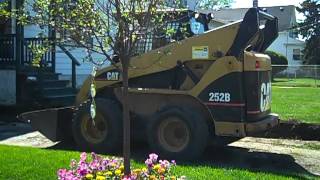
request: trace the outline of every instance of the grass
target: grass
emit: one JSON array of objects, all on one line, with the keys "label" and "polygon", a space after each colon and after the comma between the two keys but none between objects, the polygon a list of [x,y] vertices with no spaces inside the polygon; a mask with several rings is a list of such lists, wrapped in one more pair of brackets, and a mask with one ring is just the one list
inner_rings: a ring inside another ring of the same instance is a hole
[{"label": "grass", "polygon": [[308,123],[320,123],[320,88],[304,87],[282,87],[274,86],[272,90],[272,111],[279,114],[282,120],[293,120],[291,119],[297,120]]},{"label": "grass", "polygon": [[[56,150],[51,150],[21,147],[8,146],[0,145],[0,179],[13,179],[17,180],[22,179],[56,179],[56,173],[59,168],[67,168],[71,159],[79,159],[79,152]],[[307,175],[285,174],[281,175],[263,172],[253,172],[248,170],[216,167],[208,165],[179,165],[178,161],[178,166],[173,171],[178,175],[184,175],[188,177],[188,179],[194,180],[201,179],[203,180],[208,179],[291,179],[312,178]],[[138,167],[143,166],[143,162],[136,161],[132,161],[134,167]]]}]

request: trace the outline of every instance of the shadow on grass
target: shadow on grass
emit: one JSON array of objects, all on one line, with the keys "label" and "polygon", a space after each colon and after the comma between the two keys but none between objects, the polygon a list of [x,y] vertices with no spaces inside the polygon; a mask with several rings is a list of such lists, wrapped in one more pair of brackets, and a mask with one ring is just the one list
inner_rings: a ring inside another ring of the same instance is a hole
[{"label": "shadow on grass", "polygon": [[[253,172],[262,172],[269,173],[291,177],[299,179],[306,179],[310,177],[317,177],[311,173],[307,170],[295,162],[295,160],[292,156],[284,154],[280,154],[265,152],[253,152],[248,149],[230,146],[221,147],[215,146],[209,146],[204,153],[200,158],[194,161],[184,161],[178,160],[178,165],[185,166],[194,166],[192,167],[202,166],[215,168],[238,169],[243,170],[247,170]],[[132,159],[143,164],[148,155],[151,151],[146,144],[139,143],[132,146]],[[75,146],[73,142],[65,143],[61,142],[47,149],[62,150],[68,150],[77,151]],[[107,154],[110,155],[121,156],[121,152],[116,154]]]},{"label": "shadow on grass", "polygon": [[31,108],[26,108],[11,106],[8,107],[4,106],[0,106],[0,141],[3,140],[13,137],[19,136],[33,131],[30,125],[19,120],[17,117],[20,113],[27,111]]},{"label": "shadow on grass", "polygon": [[32,132],[32,130],[31,126],[25,123],[20,122],[17,118],[17,116],[19,113],[19,111],[11,107],[1,107],[0,105],[0,141],[3,140],[13,137],[25,134],[31,132]]}]

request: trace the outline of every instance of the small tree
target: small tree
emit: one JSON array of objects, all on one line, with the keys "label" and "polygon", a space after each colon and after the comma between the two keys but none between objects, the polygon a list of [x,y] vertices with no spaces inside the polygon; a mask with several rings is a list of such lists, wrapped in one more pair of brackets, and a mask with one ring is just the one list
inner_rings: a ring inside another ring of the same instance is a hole
[{"label": "small tree", "polygon": [[8,26],[6,26],[9,20],[8,21],[8,17],[10,17],[9,4],[6,2],[2,3],[0,3],[0,34],[5,32],[7,27]]},{"label": "small tree", "polygon": [[305,18],[304,21],[298,24],[298,31],[306,40],[306,46],[303,52],[307,64],[316,64],[320,65],[320,2],[317,0],[306,0],[301,3],[301,7],[297,7],[297,11],[300,13],[304,14]]}]

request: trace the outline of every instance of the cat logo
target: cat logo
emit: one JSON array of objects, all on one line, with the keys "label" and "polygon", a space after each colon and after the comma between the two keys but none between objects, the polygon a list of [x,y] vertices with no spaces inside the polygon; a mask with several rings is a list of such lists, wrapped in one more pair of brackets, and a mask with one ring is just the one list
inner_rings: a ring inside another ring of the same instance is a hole
[{"label": "cat logo", "polygon": [[107,72],[106,76],[108,81],[118,81],[120,76],[120,73],[118,72]]},{"label": "cat logo", "polygon": [[261,88],[261,92],[260,107],[260,111],[263,112],[264,112],[270,109],[271,107],[271,84],[270,82],[268,83],[262,83]]}]

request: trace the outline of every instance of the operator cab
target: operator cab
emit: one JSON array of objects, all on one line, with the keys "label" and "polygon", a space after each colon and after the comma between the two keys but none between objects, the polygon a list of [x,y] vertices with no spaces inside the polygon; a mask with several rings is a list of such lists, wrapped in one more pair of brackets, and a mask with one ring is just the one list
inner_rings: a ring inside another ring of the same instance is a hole
[{"label": "operator cab", "polygon": [[[159,28],[147,33],[143,32],[139,32],[139,39],[136,45],[135,51],[135,55],[143,54],[150,51],[167,45],[172,42],[179,41],[194,36],[202,34],[210,29],[209,28],[208,25],[212,18],[212,14],[206,14],[194,12],[195,11],[186,10],[176,15],[172,15],[176,18],[168,20],[165,28]],[[168,14],[171,15],[171,13],[175,13],[169,11]]]}]

